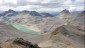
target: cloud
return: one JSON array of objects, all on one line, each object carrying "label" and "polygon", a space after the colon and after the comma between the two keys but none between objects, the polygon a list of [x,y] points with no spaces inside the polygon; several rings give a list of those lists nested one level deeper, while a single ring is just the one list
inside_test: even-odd
[{"label": "cloud", "polygon": [[29,2],[26,0],[17,0],[17,6],[23,6],[28,5]]},{"label": "cloud", "polygon": [[17,4],[17,0],[3,0],[4,3],[8,3]]},{"label": "cloud", "polygon": [[84,10],[84,6],[70,6],[69,9],[69,11],[83,11]]},{"label": "cloud", "polygon": [[26,0],[29,2],[38,3],[42,2],[42,0]]},{"label": "cloud", "polygon": [[[48,10],[46,11],[50,10],[59,11],[64,9],[68,9],[68,10],[72,11],[76,9],[76,10],[80,9],[78,10],[83,10],[84,1],[83,3],[84,0],[79,1],[81,0],[0,0],[0,9],[3,10],[13,9],[14,10],[40,10],[44,11]],[[81,9],[76,7],[80,7],[81,5]]]},{"label": "cloud", "polygon": [[0,5],[2,5],[2,0],[0,0]]},{"label": "cloud", "polygon": [[76,3],[84,3],[85,0],[75,0]]}]

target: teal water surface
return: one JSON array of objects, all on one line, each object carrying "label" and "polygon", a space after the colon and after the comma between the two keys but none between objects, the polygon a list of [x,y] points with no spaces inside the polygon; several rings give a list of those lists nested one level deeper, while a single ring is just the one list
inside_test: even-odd
[{"label": "teal water surface", "polygon": [[29,29],[26,27],[19,24],[12,24],[13,27],[19,30],[26,32],[33,34],[38,34],[40,33]]}]

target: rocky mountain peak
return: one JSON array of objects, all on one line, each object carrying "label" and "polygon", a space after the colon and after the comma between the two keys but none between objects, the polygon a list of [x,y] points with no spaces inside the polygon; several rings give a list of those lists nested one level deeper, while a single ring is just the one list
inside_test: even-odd
[{"label": "rocky mountain peak", "polygon": [[85,11],[83,11],[79,14],[77,15],[79,16],[85,16]]},{"label": "rocky mountain peak", "polygon": [[17,13],[17,12],[11,9],[7,10],[9,11],[5,11],[5,13]]},{"label": "rocky mountain peak", "polygon": [[60,12],[62,13],[59,14],[70,14],[70,12],[66,9]]},{"label": "rocky mountain peak", "polygon": [[15,11],[11,9],[10,9],[7,11]]},{"label": "rocky mountain peak", "polygon": [[29,14],[33,16],[42,16],[36,11],[29,11]]},{"label": "rocky mountain peak", "polygon": [[25,10],[20,13],[28,13],[30,11]]},{"label": "rocky mountain peak", "polygon": [[81,14],[85,14],[85,11],[82,11]]},{"label": "rocky mountain peak", "polygon": [[59,18],[63,19],[66,18],[70,17],[71,15],[71,13],[67,10],[66,9],[62,11],[59,13]]}]

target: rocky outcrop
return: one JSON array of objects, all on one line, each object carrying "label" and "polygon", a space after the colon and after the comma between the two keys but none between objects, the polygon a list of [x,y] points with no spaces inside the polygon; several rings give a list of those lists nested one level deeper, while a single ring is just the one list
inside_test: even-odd
[{"label": "rocky outcrop", "polygon": [[32,44],[31,42],[27,41],[22,38],[17,38],[15,39],[10,39],[5,42],[1,43],[0,48],[41,48],[36,44]]}]

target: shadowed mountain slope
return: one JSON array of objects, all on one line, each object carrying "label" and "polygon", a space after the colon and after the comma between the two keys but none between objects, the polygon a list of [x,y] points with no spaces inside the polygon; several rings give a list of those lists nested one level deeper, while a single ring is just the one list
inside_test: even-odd
[{"label": "shadowed mountain slope", "polygon": [[41,48],[37,46],[39,45],[35,44],[30,43],[32,42],[27,41],[22,38],[17,38],[15,39],[10,39],[2,43],[1,42],[0,48],[37,48]]}]

